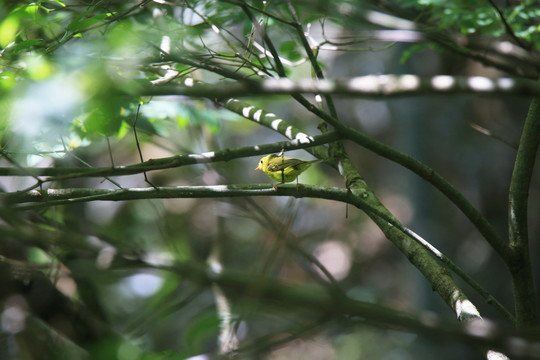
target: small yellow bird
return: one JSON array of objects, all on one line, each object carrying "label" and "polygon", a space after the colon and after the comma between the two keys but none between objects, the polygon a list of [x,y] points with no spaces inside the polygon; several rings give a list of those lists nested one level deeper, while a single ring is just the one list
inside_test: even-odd
[{"label": "small yellow bird", "polygon": [[[297,188],[298,186],[298,176],[310,167],[314,163],[321,161],[322,160],[316,160],[306,161],[298,159],[280,156],[275,154],[271,154],[260,159],[259,166],[254,170],[261,170],[269,176],[273,180],[282,183],[291,182],[297,179]],[[279,184],[276,184],[273,188],[275,189]]]}]

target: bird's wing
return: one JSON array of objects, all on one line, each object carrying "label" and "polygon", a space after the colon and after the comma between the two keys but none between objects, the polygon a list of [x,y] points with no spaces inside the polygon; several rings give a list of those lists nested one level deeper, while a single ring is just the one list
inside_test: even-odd
[{"label": "bird's wing", "polygon": [[269,164],[268,169],[269,171],[276,172],[284,170],[289,167],[293,168],[300,164],[304,163],[305,161],[297,159],[291,158],[293,159],[288,159],[286,158],[281,161],[278,161],[274,160],[272,164]]}]

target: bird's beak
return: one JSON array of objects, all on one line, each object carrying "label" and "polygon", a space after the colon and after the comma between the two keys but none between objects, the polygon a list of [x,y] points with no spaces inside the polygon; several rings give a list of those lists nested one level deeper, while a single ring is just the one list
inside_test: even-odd
[{"label": "bird's beak", "polygon": [[253,170],[261,170],[259,165],[258,167]]}]

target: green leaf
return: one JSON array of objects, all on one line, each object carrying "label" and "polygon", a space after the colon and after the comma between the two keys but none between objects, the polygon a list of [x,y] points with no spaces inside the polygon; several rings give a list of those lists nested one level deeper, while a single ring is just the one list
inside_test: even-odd
[{"label": "green leaf", "polygon": [[52,75],[54,71],[54,67],[52,63],[48,61],[46,57],[41,56],[41,57],[34,56],[32,57],[28,57],[26,61],[27,65],[27,73],[30,79],[37,81],[43,80],[48,78]]},{"label": "green leaf", "polygon": [[202,311],[192,319],[190,323],[185,330],[183,338],[183,343],[188,353],[195,354],[199,353],[204,350],[204,345],[210,341],[214,342],[218,332],[219,320],[214,310],[208,310],[206,311]]},{"label": "green leaf", "polygon": [[216,112],[211,110],[205,110],[200,112],[200,117],[202,121],[205,125],[207,125],[211,132],[211,133],[215,134],[219,132],[220,128],[220,122],[218,116]]},{"label": "green leaf", "polygon": [[16,83],[16,74],[12,72],[7,71],[3,71],[1,72],[0,73],[0,91],[3,91],[11,89]]},{"label": "green leaf", "polygon": [[18,42],[14,51],[15,54],[19,54],[27,51],[34,47],[39,45],[43,43],[41,39],[28,39],[30,40],[25,40]]},{"label": "green leaf", "polygon": [[112,136],[118,136],[124,120],[124,109],[129,107],[130,99],[124,96],[116,94],[113,92],[102,90],[101,93],[93,98],[88,102],[87,113],[82,116],[75,125],[78,129],[78,133],[82,138],[93,135]]},{"label": "green leaf", "polygon": [[8,16],[0,25],[0,47],[4,48],[15,40],[19,26],[19,19],[14,16]]},{"label": "green leaf", "polygon": [[297,43],[294,41],[287,41],[280,44],[280,52],[286,52],[284,53],[290,52],[296,50],[297,46]]},{"label": "green leaf", "polygon": [[87,134],[91,135],[96,134],[108,136],[118,133],[122,122],[122,118],[119,111],[115,115],[114,111],[110,111],[112,109],[108,109],[109,111],[103,109],[96,109],[89,114],[86,118],[84,122],[84,128]]},{"label": "green leaf", "polygon": [[179,129],[184,129],[189,125],[190,121],[189,116],[186,115],[188,114],[183,113],[185,114],[180,114],[176,116],[175,120],[177,125]]}]

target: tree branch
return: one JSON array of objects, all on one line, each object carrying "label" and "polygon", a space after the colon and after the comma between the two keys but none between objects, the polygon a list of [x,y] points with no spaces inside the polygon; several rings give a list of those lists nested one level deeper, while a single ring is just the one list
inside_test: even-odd
[{"label": "tree branch", "polygon": [[530,49],[531,48],[531,44],[527,44],[523,39],[517,37],[515,33],[510,25],[507,21],[502,10],[499,8],[493,0],[488,0],[491,6],[495,9],[505,28],[508,35],[520,46],[526,49]]},{"label": "tree branch", "polygon": [[[311,48],[307,39],[304,33],[303,27],[299,19],[292,3],[290,0],[288,0],[287,5],[292,16],[294,21],[294,25],[293,26],[302,45],[305,51],[308,56],[310,63],[314,73],[317,80],[324,80],[324,75],[322,69],[319,64],[315,55]],[[338,117],[337,111],[334,102],[332,98],[329,94],[324,94],[325,100],[331,116],[337,119]],[[303,99],[296,99],[303,103],[304,103]]]},{"label": "tree branch", "polygon": [[177,155],[175,156],[156,159],[152,159],[136,164],[123,166],[84,168],[63,167],[47,168],[23,167],[0,167],[0,176],[51,176],[41,182],[86,177],[123,176],[137,174],[149,171],[179,167],[187,165],[208,163],[224,161],[228,161],[240,158],[266,154],[286,150],[304,149],[312,147],[317,147],[337,140],[341,137],[336,132],[332,132],[312,137],[304,133],[300,134],[296,132],[290,141],[284,141],[267,144],[258,145],[236,148],[231,148],[219,151],[196,154]]},{"label": "tree branch", "polygon": [[[418,30],[424,33],[427,39],[445,49],[460,56],[471,59],[487,66],[512,74],[525,77],[534,80],[538,78],[540,69],[537,64],[531,63],[530,59],[523,62],[516,62],[512,60],[514,54],[501,50],[497,55],[503,59],[503,61],[492,58],[482,51],[473,51],[468,45],[475,42],[467,37],[460,34],[449,34],[447,30],[439,30],[437,24],[427,24],[418,19],[417,15],[413,13],[408,13],[392,2],[384,0],[370,0],[394,15],[390,15],[383,13],[379,13],[372,11],[365,11],[351,10],[353,16],[358,17],[370,23],[390,28],[408,30]],[[481,42],[491,42],[494,37],[483,38]],[[379,21],[383,19],[391,17],[392,21]],[[383,16],[374,16],[374,14],[380,14]]]},{"label": "tree branch", "polygon": [[[415,315],[398,311],[375,304],[359,301],[331,293],[321,287],[297,284],[287,284],[275,279],[264,277],[255,277],[242,271],[223,270],[216,272],[198,264],[183,262],[170,267],[159,267],[163,269],[178,273],[196,283],[204,285],[215,283],[237,296],[247,297],[263,302],[275,305],[280,305],[289,310],[299,308],[321,314],[327,314],[337,318],[345,316],[348,321],[354,323],[357,317],[361,323],[378,324],[392,328],[416,332],[427,335],[433,335],[443,338],[452,337],[462,340],[467,340],[481,347],[487,347],[506,352],[519,358],[525,353],[536,359],[540,357],[533,349],[538,345],[534,334],[516,334],[510,330],[498,328],[485,322],[476,322],[463,326],[457,326],[431,315]],[[523,347],[516,348],[510,339],[520,339]]]},{"label": "tree branch", "polygon": [[[304,79],[295,81],[287,78],[271,79],[256,81],[235,77],[239,82],[223,82],[215,84],[200,84],[189,86],[171,86],[145,87],[140,89],[139,95],[153,96],[176,95],[211,98],[226,98],[259,95],[331,94],[336,94],[353,97],[382,98],[424,95],[459,94],[504,95],[540,96],[540,84],[536,81],[517,78],[491,78],[479,76],[467,77],[461,77],[442,75],[431,77],[424,77],[409,74],[405,75],[371,75],[355,77],[348,79],[320,80]],[[220,70],[219,75],[224,73]]]},{"label": "tree branch", "polygon": [[[402,244],[408,243],[403,239],[403,235],[408,236],[427,251],[446,265],[481,295],[488,303],[492,305],[511,321],[514,321],[513,316],[490,294],[447,257],[418,235],[398,222],[379,202],[377,206],[363,197],[353,196],[351,192],[343,188],[302,185],[298,188],[292,185],[281,185],[276,189],[267,184],[199,186],[179,186],[173,187],[117,189],[83,189],[79,188],[65,189],[49,189],[41,191],[35,190],[24,193],[17,192],[4,194],[4,202],[11,205],[32,202],[36,203],[12,207],[17,210],[26,210],[93,201],[123,201],[141,199],[174,198],[210,198],[256,196],[293,196],[299,198],[306,197],[333,200],[349,203],[364,211],[377,223],[388,231],[398,230],[402,234],[398,237],[401,243],[398,247],[408,256],[418,250],[408,244],[404,249]],[[432,269],[436,274],[440,268],[435,264],[431,264]],[[422,261],[422,266],[426,266],[430,262]],[[418,262],[411,262],[418,268]]]},{"label": "tree branch", "polygon": [[[456,189],[443,177],[433,169],[417,160],[386,145],[368,136],[357,130],[344,125],[312,105],[311,110],[331,125],[345,137],[368,149],[409,169],[431,184],[440,191],[459,208],[503,259],[508,260],[508,250],[501,237],[475,207]],[[268,113],[249,104],[235,99],[230,99],[223,104],[226,108],[239,114],[246,118],[278,131],[288,137],[303,137],[302,133],[286,121],[279,118],[274,114]],[[322,148],[318,147],[314,149],[313,154],[320,158],[329,158],[327,154],[315,153]],[[345,179],[347,186],[352,183],[357,174]],[[333,164],[330,158],[330,165],[338,167],[338,164]]]},{"label": "tree branch", "polygon": [[510,270],[512,275],[514,291],[517,322],[519,327],[528,327],[537,326],[536,300],[529,251],[527,213],[529,190],[532,175],[540,140],[540,98],[533,98],[523,129],[511,179],[509,194],[509,226],[510,248],[512,252],[512,261],[510,265]]}]

